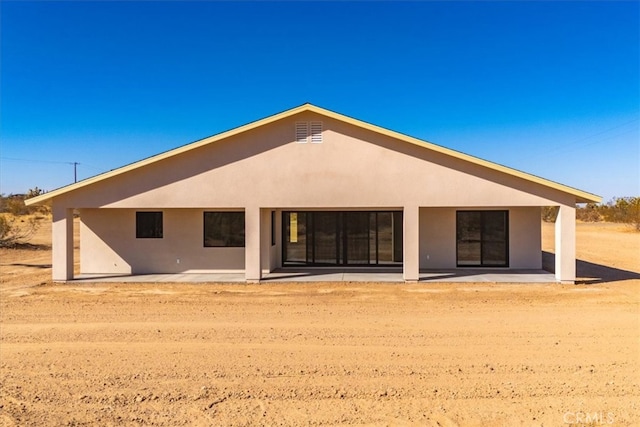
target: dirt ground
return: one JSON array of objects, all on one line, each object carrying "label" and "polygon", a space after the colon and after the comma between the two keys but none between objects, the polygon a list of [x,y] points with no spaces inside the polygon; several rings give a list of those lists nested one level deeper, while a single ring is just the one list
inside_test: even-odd
[{"label": "dirt ground", "polygon": [[[558,425],[640,425],[640,234],[615,224],[578,224],[578,271],[582,285],[532,284],[418,284],[330,283],[241,285],[205,284],[135,284],[58,285],[50,282],[49,226],[45,226],[27,248],[0,251],[0,425],[238,425],[461,425],[465,426]],[[552,225],[543,224],[544,251],[552,251]]]}]

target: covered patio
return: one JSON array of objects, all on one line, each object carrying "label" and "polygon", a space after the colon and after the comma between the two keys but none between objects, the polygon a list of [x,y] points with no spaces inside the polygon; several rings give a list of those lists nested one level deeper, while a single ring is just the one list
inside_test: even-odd
[{"label": "covered patio", "polygon": [[[353,281],[390,282],[526,282],[531,280],[572,284],[576,280],[575,203],[600,202],[601,197],[308,104],[303,105],[192,143],[27,200],[26,205],[51,204],[52,216],[52,279],[57,282],[85,280],[198,282]],[[555,208],[554,276],[542,270],[540,217],[543,206]],[[79,215],[79,254],[75,254],[74,216]]]}]

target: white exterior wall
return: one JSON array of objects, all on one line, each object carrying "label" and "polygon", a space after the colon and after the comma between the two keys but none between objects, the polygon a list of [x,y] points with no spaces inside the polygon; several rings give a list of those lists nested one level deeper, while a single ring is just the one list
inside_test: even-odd
[{"label": "white exterior wall", "polygon": [[[81,209],[81,273],[155,273],[245,271],[247,279],[259,280],[263,272],[281,266],[281,209],[379,210],[405,210],[405,280],[417,280],[417,268],[455,268],[455,209],[503,209],[510,205],[510,267],[515,268],[541,268],[539,206],[560,206],[573,209],[575,196],[556,189],[433,151],[311,112],[287,118],[57,196],[54,200],[54,278],[64,280],[70,277],[69,235],[65,213],[74,208]],[[203,210],[246,210],[246,248],[203,248]],[[164,239],[135,239],[135,211],[145,210],[164,211]],[[563,280],[570,281],[575,269],[575,252],[569,241],[575,239],[569,209],[562,222],[562,274]],[[324,126],[322,144],[299,144],[294,141],[295,121],[321,120]],[[277,208],[277,246],[271,246],[270,211]]]},{"label": "white exterior wall", "polygon": [[135,209],[81,209],[80,214],[80,257],[81,273],[104,274],[185,273],[227,271],[244,271],[245,248],[217,248],[203,246],[203,209],[171,209],[163,210],[163,239],[136,239]]},{"label": "white exterior wall", "polygon": [[[62,205],[77,208],[90,207],[148,209],[164,208],[247,207],[299,209],[386,208],[401,209],[406,206],[454,206],[458,207],[547,206],[575,203],[575,197],[548,187],[474,164],[312,113],[301,113],[299,117],[283,120],[128,172],[60,196],[56,198]],[[319,120],[324,123],[323,142],[319,144],[299,144],[294,141],[295,122],[299,120]]]},{"label": "white exterior wall", "polygon": [[[456,212],[457,208],[420,208],[420,269],[447,269],[456,268]],[[509,211],[509,268],[520,269],[542,269],[541,246],[541,226],[540,207],[512,207],[499,209]],[[469,207],[464,210],[487,210],[482,207]]]},{"label": "white exterior wall", "polygon": [[527,269],[542,269],[541,228],[541,209],[537,207],[530,208],[513,208],[509,209],[509,241],[510,249],[509,254],[510,268]]},{"label": "white exterior wall", "polygon": [[420,208],[420,269],[441,269],[456,268],[456,210],[452,208]]}]

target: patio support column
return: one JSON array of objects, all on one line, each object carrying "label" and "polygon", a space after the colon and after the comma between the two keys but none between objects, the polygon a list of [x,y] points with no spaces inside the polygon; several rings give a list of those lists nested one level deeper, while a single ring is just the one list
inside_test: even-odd
[{"label": "patio support column", "polygon": [[249,283],[258,283],[261,279],[261,208],[254,206],[245,208],[245,280]]},{"label": "patio support column", "polygon": [[576,277],[576,216],[575,207],[565,205],[561,205],[558,212],[555,223],[555,272],[556,280],[564,284],[574,284]]},{"label": "patio support column", "polygon": [[52,278],[54,282],[64,282],[73,279],[74,275],[73,220],[73,210],[55,203],[54,201],[52,209]]},{"label": "patio support column", "polygon": [[416,205],[404,206],[403,219],[404,219],[403,230],[403,277],[405,282],[418,282],[419,278],[419,207]]}]

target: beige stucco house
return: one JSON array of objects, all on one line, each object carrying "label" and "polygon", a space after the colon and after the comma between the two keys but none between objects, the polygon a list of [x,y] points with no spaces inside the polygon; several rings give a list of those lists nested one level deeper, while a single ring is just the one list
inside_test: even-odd
[{"label": "beige stucco house", "polygon": [[600,197],[308,104],[306,104],[27,200],[29,205],[51,201],[53,214],[53,280],[64,281],[74,278],[73,210],[80,212],[80,271],[85,274],[122,274],[216,272],[244,272],[247,282],[261,281],[262,275],[277,268],[317,266],[364,267],[395,266],[402,269],[405,281],[418,281],[420,269],[480,268],[537,269],[542,268],[540,212],[542,206],[558,206],[555,233],[557,281],[572,283],[575,279],[575,203],[600,202]]}]

